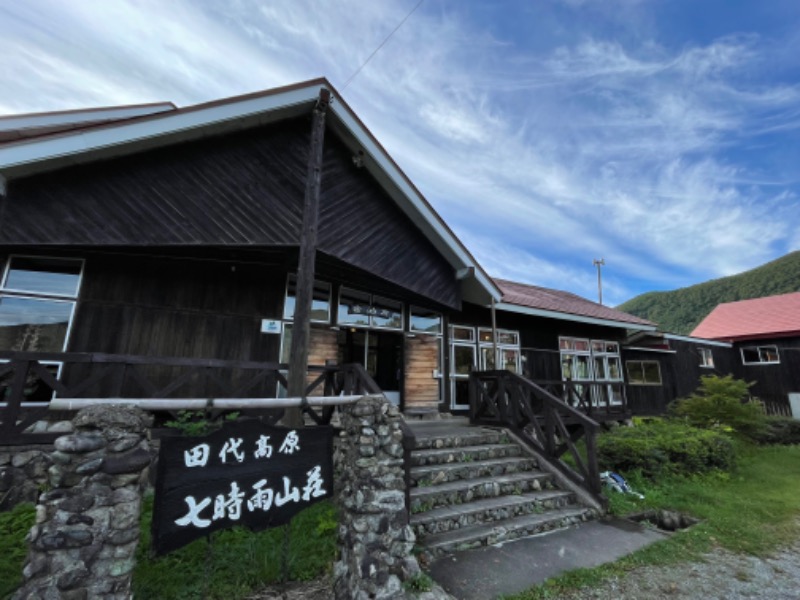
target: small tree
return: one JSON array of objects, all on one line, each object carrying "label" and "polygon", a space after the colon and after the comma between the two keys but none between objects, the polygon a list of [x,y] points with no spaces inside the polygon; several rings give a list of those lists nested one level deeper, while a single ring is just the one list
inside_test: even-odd
[{"label": "small tree", "polygon": [[765,427],[766,418],[761,405],[757,399],[750,399],[749,388],[754,384],[736,379],[731,375],[721,376],[712,375],[701,377],[700,385],[692,395],[678,400],[671,406],[673,416],[685,418],[693,426],[704,428],[726,427],[746,436],[751,437]]}]

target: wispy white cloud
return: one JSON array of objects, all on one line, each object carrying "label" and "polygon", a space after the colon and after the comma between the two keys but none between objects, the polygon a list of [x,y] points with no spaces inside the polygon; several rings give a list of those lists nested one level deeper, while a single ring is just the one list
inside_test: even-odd
[{"label": "wispy white cloud", "polygon": [[[662,287],[683,285],[754,266],[798,245],[800,191],[790,166],[773,167],[766,151],[791,164],[785,153],[798,157],[800,87],[792,79],[761,76],[772,52],[792,53],[762,33],[736,33],[697,43],[669,44],[659,36],[659,24],[649,14],[658,4],[620,0],[624,6],[578,0],[523,6],[513,2],[496,7],[438,0],[424,3],[348,86],[344,98],[487,267],[494,274],[593,295],[592,257],[607,257],[610,294],[621,301],[643,281]],[[35,0],[0,6],[0,78],[19,83],[0,97],[0,112],[18,112],[170,99],[184,105],[325,75],[340,88],[415,5],[415,0],[367,3],[344,0],[323,11],[315,0],[274,0],[268,3],[170,1],[108,2]],[[614,35],[594,22],[624,24],[623,13],[640,26],[635,35]],[[568,11],[569,25],[551,30],[559,9]],[[775,145],[781,135],[788,144],[781,154]],[[491,19],[514,25],[504,29]]]}]

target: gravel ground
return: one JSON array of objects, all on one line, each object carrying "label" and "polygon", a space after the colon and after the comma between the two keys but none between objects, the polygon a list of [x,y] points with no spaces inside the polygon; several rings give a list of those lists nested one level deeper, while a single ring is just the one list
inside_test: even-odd
[{"label": "gravel ground", "polygon": [[613,578],[594,588],[581,590],[561,596],[559,600],[578,600],[601,599],[634,600],[717,599],[723,600],[758,599],[781,600],[800,599],[800,542],[765,559],[736,554],[720,549],[708,554],[702,562],[656,567],[651,566],[634,569],[621,578]]},{"label": "gravel ground", "polygon": [[[774,600],[800,600],[800,541],[793,546],[778,552],[767,559],[735,554],[719,549],[707,555],[704,561],[670,566],[642,567],[630,571],[623,577],[610,579],[593,588],[576,591],[560,596],[558,600],[674,600],[678,599],[727,600],[757,599]],[[249,600],[332,600],[332,587],[330,579],[321,579],[311,582],[289,584],[284,588],[270,588],[250,597]]]}]

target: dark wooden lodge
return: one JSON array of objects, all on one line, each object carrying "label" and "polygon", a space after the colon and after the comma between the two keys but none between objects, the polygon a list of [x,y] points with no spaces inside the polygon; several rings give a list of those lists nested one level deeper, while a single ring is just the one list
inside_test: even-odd
[{"label": "dark wooden lodge", "polygon": [[674,400],[685,397],[695,392],[703,375],[725,376],[734,373],[735,362],[729,343],[658,332],[645,332],[631,336],[622,348],[626,371],[628,405],[634,415],[660,415],[665,413]]},{"label": "dark wooden lodge", "polygon": [[[654,331],[651,323],[569,294],[490,278],[325,79],[183,109],[166,104],[3,118],[0,122],[0,253],[3,266],[0,307],[0,379],[9,389],[15,376],[27,402],[48,401],[54,390],[62,396],[99,397],[271,397],[285,395],[304,237],[304,204],[315,180],[319,181],[314,270],[307,363],[310,395],[330,392],[337,365],[359,364],[391,401],[398,403],[407,414],[469,409],[471,371],[517,373],[566,404],[603,421],[630,416],[621,346],[631,331]],[[330,95],[321,136],[312,133],[322,92]],[[309,176],[316,146],[321,152],[316,176]]]}]

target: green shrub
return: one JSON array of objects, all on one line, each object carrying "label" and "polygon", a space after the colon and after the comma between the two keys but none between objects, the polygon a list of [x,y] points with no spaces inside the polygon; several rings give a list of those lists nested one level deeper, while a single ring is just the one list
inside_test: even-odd
[{"label": "green shrub", "polygon": [[702,428],[728,428],[747,437],[754,438],[764,430],[766,417],[759,401],[749,400],[749,388],[754,384],[739,380],[730,375],[721,377],[713,375],[711,376],[702,376],[700,384],[695,393],[685,398],[677,400],[671,407],[672,416],[685,418],[691,425]]},{"label": "green shrub", "polygon": [[785,445],[800,444],[800,420],[794,419],[789,417],[773,416],[765,419],[763,429],[752,436],[755,441],[760,444],[780,444]]},{"label": "green shrub", "polygon": [[656,478],[667,474],[688,475],[715,470],[730,470],[736,461],[733,442],[722,432],[697,428],[681,422],[665,420],[632,427],[619,427],[598,437],[598,455],[601,468],[626,473],[638,470],[647,478]]},{"label": "green shrub", "polygon": [[19,504],[9,511],[0,513],[0,598],[6,598],[19,587],[22,582],[22,570],[27,551],[27,544],[25,540],[25,536],[33,525],[35,520],[35,507],[31,504]]}]

